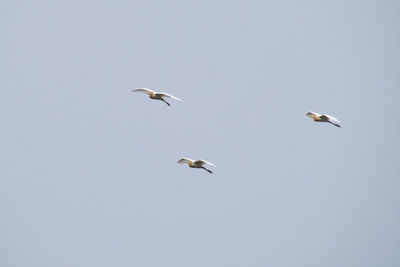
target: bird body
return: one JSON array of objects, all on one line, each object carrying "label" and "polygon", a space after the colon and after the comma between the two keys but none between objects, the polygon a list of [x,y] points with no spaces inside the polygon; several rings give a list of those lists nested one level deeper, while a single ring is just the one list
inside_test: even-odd
[{"label": "bird body", "polygon": [[142,92],[148,94],[150,99],[160,100],[167,104],[169,106],[171,105],[164,99],[167,98],[165,97],[174,99],[178,101],[182,101],[182,100],[174,96],[167,93],[160,92],[156,92],[150,89],[146,88],[138,88],[131,91],[134,92]]},{"label": "bird body", "polygon": [[183,164],[187,163],[189,167],[194,168],[201,168],[209,172],[210,173],[212,173],[212,171],[203,166],[207,164],[215,167],[215,165],[211,163],[201,159],[195,161],[191,159],[187,158],[181,158],[178,162],[178,163]]},{"label": "bird body", "polygon": [[307,116],[313,119],[314,121],[319,122],[327,122],[332,124],[338,127],[342,127],[339,125],[340,121],[339,120],[332,116],[331,115],[323,114],[322,115],[315,112],[311,112],[306,113],[306,117]]}]

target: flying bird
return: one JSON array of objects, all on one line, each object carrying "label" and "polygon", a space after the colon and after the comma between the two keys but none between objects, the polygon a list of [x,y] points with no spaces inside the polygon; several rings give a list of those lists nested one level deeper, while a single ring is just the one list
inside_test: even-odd
[{"label": "flying bird", "polygon": [[314,121],[319,122],[327,122],[332,124],[338,127],[342,127],[339,125],[340,121],[334,117],[329,115],[323,114],[322,115],[315,112],[309,112],[305,115],[313,119]]},{"label": "flying bird", "polygon": [[194,161],[191,159],[185,158],[181,158],[178,162],[178,163],[183,164],[187,163],[189,167],[194,168],[201,168],[209,172],[210,173],[214,173],[211,171],[203,166],[207,164],[215,167],[215,165],[211,163],[204,160],[198,160]]},{"label": "flying bird", "polygon": [[167,104],[169,106],[171,105],[165,100],[166,96],[167,98],[171,98],[180,101],[184,101],[174,96],[167,93],[160,92],[156,92],[152,90],[145,88],[138,88],[131,91],[134,92],[143,92],[147,94],[148,94],[151,99],[160,100]]}]

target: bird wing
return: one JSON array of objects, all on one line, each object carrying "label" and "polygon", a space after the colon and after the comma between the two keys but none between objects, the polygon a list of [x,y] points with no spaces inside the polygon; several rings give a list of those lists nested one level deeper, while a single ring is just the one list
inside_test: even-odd
[{"label": "bird wing", "polygon": [[195,160],[194,164],[198,165],[202,165],[201,166],[206,164],[216,167],[214,164],[201,159],[196,161]]},{"label": "bird wing", "polygon": [[134,92],[142,92],[147,93],[154,92],[154,91],[147,88],[138,88],[131,91]]},{"label": "bird wing", "polygon": [[320,118],[325,119],[333,123],[336,123],[337,124],[341,122],[336,118],[330,115],[329,115],[324,114],[320,116],[322,117]]},{"label": "bird wing", "polygon": [[170,94],[161,92],[157,92],[156,95],[158,95],[162,97],[167,97],[180,101],[184,101]]},{"label": "bird wing", "polygon": [[193,160],[186,158],[180,158],[182,159],[178,160],[178,163],[182,164],[191,162]]}]

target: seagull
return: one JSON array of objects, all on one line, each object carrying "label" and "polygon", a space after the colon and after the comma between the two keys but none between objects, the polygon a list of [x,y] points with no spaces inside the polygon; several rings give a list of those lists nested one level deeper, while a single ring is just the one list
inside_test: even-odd
[{"label": "seagull", "polygon": [[332,124],[340,128],[341,126],[339,125],[340,121],[334,117],[329,115],[323,114],[322,115],[315,112],[311,112],[311,111],[307,113],[306,112],[306,117],[307,116],[313,119],[314,121],[319,122],[327,122]]},{"label": "seagull", "polygon": [[213,173],[212,171],[204,167],[205,164],[207,164],[215,167],[215,165],[211,163],[204,160],[199,160],[193,161],[192,159],[186,158],[181,158],[178,162],[178,163],[183,164],[187,163],[189,167],[194,168],[201,168],[209,172],[209,173]]},{"label": "seagull", "polygon": [[160,100],[167,104],[169,106],[171,105],[163,98],[166,97],[171,98],[179,101],[183,101],[182,100],[176,97],[166,93],[160,92],[156,92],[152,90],[145,88],[138,88],[131,91],[134,92],[143,92],[149,95],[150,98],[153,99]]}]

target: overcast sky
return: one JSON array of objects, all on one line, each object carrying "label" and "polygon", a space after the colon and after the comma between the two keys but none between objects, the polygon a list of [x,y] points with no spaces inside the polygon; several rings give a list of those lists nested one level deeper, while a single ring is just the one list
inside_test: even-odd
[{"label": "overcast sky", "polygon": [[[104,266],[214,266],[337,267],[400,266],[400,118],[400,29],[400,1],[210,1],[96,1],[92,0],[50,1],[20,1],[2,0],[0,6],[0,264],[5,267]],[[185,100],[181,102],[170,100],[171,107],[130,90],[137,87],[145,87],[168,92]],[[184,156],[196,159],[202,158],[215,164],[214,174],[177,164],[177,160]],[[308,111],[331,114],[342,121],[342,129],[326,123],[315,123],[304,115]]]}]

